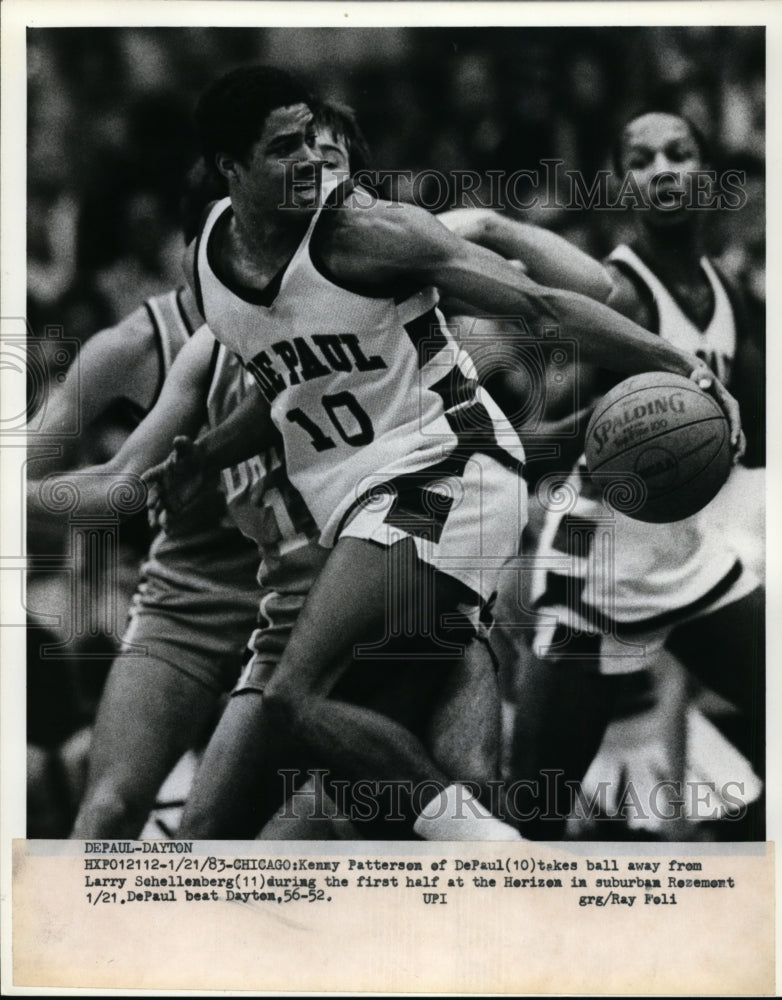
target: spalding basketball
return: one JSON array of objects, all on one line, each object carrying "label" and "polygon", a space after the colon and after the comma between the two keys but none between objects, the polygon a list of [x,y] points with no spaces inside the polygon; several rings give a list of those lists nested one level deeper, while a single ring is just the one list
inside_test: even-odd
[{"label": "spalding basketball", "polygon": [[696,513],[714,498],[728,477],[732,463],[729,424],[715,398],[702,390],[691,380],[679,375],[656,372],[634,376],[617,385],[599,401],[587,427],[585,449],[587,465],[595,483],[602,491],[607,503],[632,518],[657,523],[677,521]]}]

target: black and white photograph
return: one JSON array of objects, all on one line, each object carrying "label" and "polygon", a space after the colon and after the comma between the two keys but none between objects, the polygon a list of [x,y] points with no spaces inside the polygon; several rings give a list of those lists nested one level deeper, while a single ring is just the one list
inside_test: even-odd
[{"label": "black and white photograph", "polygon": [[[160,4],[166,24],[104,9],[91,23],[45,15],[27,22],[13,89],[21,102],[25,151],[3,185],[24,193],[4,214],[3,251],[21,282],[2,294],[2,375],[11,388],[0,428],[5,494],[15,498],[3,540],[3,635],[15,673],[3,696],[15,702],[15,739],[13,835],[41,854],[51,841],[79,865],[79,899],[97,920],[136,900],[150,919],[194,897],[297,915],[307,897],[324,921],[343,887],[453,905],[466,883],[491,908],[505,886],[529,920],[559,882],[576,916],[642,920],[731,910],[732,858],[761,857],[774,833],[775,796],[766,665],[766,306],[767,18],[727,24],[731,4],[675,25],[673,17],[581,19],[568,3],[524,23],[523,5],[450,5],[456,14],[417,19],[412,6],[370,25],[365,4],[245,5]],[[219,854],[279,859],[278,871],[249,879],[184,877],[183,856],[201,841]],[[86,980],[58,984],[176,989],[180,979]],[[344,859],[292,878],[281,862],[300,856]],[[757,929],[758,969],[773,968],[773,926]],[[149,855],[166,875],[123,867]],[[543,989],[520,975],[511,990]]]}]

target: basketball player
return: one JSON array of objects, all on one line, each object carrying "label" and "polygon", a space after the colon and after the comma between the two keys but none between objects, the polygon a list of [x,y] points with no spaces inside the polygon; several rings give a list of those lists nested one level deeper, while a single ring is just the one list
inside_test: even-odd
[{"label": "basketball player", "polygon": [[[249,567],[257,564],[257,556],[237,562],[230,533],[214,523],[219,500],[211,489],[201,500],[199,524],[186,532],[159,537],[153,545],[125,639],[129,651],[115,660],[96,723],[87,791],[73,833],[79,837],[134,836],[140,830],[158,787],[173,763],[211,726],[220,694],[233,687],[244,641],[251,631],[259,592],[248,579]],[[314,525],[305,506],[289,484],[274,448],[223,472],[223,489],[231,518],[257,544],[264,558],[258,580],[263,590],[261,622],[252,639],[253,656],[236,694],[249,689],[273,669],[300,606],[323,562],[325,551],[312,542]],[[103,512],[108,486],[159,461],[175,433],[193,433],[203,419],[204,403],[210,425],[220,424],[247,392],[256,393],[253,381],[225,348],[219,348],[206,327],[200,328],[180,352],[152,412],[108,464],[84,471],[78,480],[82,511]],[[492,741],[448,724],[457,700],[446,692],[431,729],[432,739],[445,760],[456,754],[465,768],[465,778],[491,778]],[[327,171],[348,170],[349,156],[361,165],[365,160],[363,138],[345,108],[318,107],[318,150]],[[50,516],[39,497],[40,484],[31,484],[30,512],[39,522]],[[480,700],[487,687],[474,668],[462,696]],[[388,711],[406,700],[402,691],[383,702]],[[376,696],[371,684],[364,684],[364,697]],[[57,478],[46,485],[56,490]],[[231,596],[226,583],[238,591]]]},{"label": "basketball player", "polygon": [[[597,750],[608,722],[620,705],[641,713],[659,694],[659,681],[672,652],[704,683],[740,709],[741,719],[728,716],[723,728],[762,777],[764,752],[764,594],[757,576],[743,560],[729,529],[716,530],[714,510],[726,502],[720,498],[698,515],[663,525],[646,524],[609,510],[588,474],[582,457],[568,483],[578,498],[572,511],[548,515],[540,540],[541,567],[534,582],[536,605],[545,618],[535,640],[545,659],[532,662],[524,678],[514,749],[514,772],[528,776],[559,769],[563,777],[579,781]],[[649,204],[635,212],[635,237],[631,244],[618,246],[609,256],[605,267],[614,287],[608,303],[664,340],[703,359],[719,379],[749,403],[747,429],[752,454],[763,453],[758,437],[759,350],[740,300],[704,253],[703,214],[691,205],[695,172],[705,168],[703,140],[690,123],[679,115],[653,111],[633,117],[621,131],[615,154],[618,175],[632,171]],[[671,738],[683,739],[684,713],[680,703],[678,723],[669,725],[669,777],[683,777],[683,754]],[[582,367],[578,374],[584,400],[610,386],[604,371]],[[614,537],[610,580],[600,559],[601,525],[608,525]],[[540,824],[539,835],[549,840],[556,828],[553,821]],[[759,819],[749,837],[763,835]],[[754,366],[755,385],[745,385]],[[735,495],[729,483],[724,495]]]},{"label": "basketball player", "polygon": [[[496,700],[497,693],[490,659],[473,654],[467,661],[456,658],[445,669],[419,671],[408,679],[404,652],[399,648],[400,662],[361,663],[346,674],[339,694],[348,700],[366,702],[416,729],[441,765],[457,766],[460,777],[480,785],[497,776],[499,725]],[[251,481],[256,500],[239,508],[231,502],[231,514],[246,534],[256,539],[264,557],[259,578],[264,590],[261,618],[264,624],[253,636],[254,656],[232,696],[261,691],[278,662],[294,621],[327,551],[319,546],[304,546],[314,527],[304,504],[287,481],[277,458],[268,454],[223,471],[223,488],[230,499]],[[558,237],[534,227],[515,224],[514,253],[535,258],[531,269],[540,280],[576,285],[607,296],[609,288],[602,266]],[[258,523],[261,505],[281,531],[287,525],[294,529],[284,541],[284,552],[281,556],[275,537],[265,537]],[[330,170],[338,170],[338,150],[321,139],[317,145]],[[216,370],[236,369],[236,357],[221,346]],[[197,502],[189,511],[191,523],[202,515],[204,484],[199,485]],[[320,137],[325,115],[320,105],[315,112]],[[374,825],[371,836],[388,836],[391,831]],[[274,828],[278,836],[287,827],[278,816]],[[250,402],[254,394],[245,385],[244,398]],[[182,529],[182,517],[168,528]],[[462,717],[467,706],[473,710],[465,721]],[[421,639],[412,651],[420,657]],[[501,250],[512,249],[506,237]],[[296,835],[302,836],[306,828],[299,826]],[[493,238],[482,232],[481,239]]]},{"label": "basketball player", "polygon": [[[340,774],[429,782],[417,799],[416,833],[432,839],[456,835],[455,808],[463,792],[432,764],[417,741],[386,718],[329,698],[356,643],[383,633],[388,598],[399,601],[400,617],[391,627],[422,631],[407,608],[421,605],[415,594],[432,594],[430,635],[442,643],[472,633],[496,590],[499,564],[513,556],[526,510],[519,444],[491,399],[476,388],[472,371],[438,321],[434,284],[492,313],[558,323],[580,343],[585,356],[631,373],[652,368],[676,371],[711,384],[729,415],[733,447],[740,442],[735,403],[694,357],[650,336],[615,313],[577,295],[541,288],[494,254],[460,240],[418,208],[374,201],[364,209],[361,192],[341,184],[321,206],[308,94],[288,75],[263,67],[229,73],[203,96],[197,114],[206,161],[215,164],[227,181],[230,197],[211,210],[195,248],[195,287],[210,328],[251,368],[270,405],[270,420],[283,438],[288,471],[332,551],[300,615],[278,668],[261,697],[232,700],[212,740],[179,832],[185,837],[216,836],[227,809],[261,795],[286,736],[300,741]],[[481,839],[510,836],[508,829],[469,801],[476,822],[461,824],[461,836]],[[236,768],[237,746],[249,747],[255,766]],[[441,626],[444,611],[462,627],[449,634]]]},{"label": "basketball player", "polygon": [[[88,785],[73,832],[78,837],[135,836],[140,831],[161,782],[181,754],[207,734],[219,696],[236,681],[246,638],[254,625],[258,603],[255,586],[256,550],[233,525],[214,515],[210,526],[195,535],[171,539],[162,534],[155,539],[143,569],[143,582],[135,597],[121,652],[115,659],[103,693],[92,738]],[[165,372],[176,370],[173,385],[191,388],[173,358],[183,349],[193,350],[192,330],[184,322],[202,323],[188,290],[157,296],[121,324],[89,341],[82,358],[84,444],[88,447],[91,424],[116,419],[115,440],[156,401]],[[114,473],[141,473],[149,462],[134,467],[121,448],[115,457],[96,468],[105,475],[92,482],[86,467],[75,481],[80,493],[80,515],[106,513],[107,477]],[[29,526],[51,532],[63,527],[49,505],[41,502],[41,490],[56,489],[57,479],[27,483]],[[76,375],[71,376],[66,398],[57,398],[46,420],[62,417],[70,404],[78,406]],[[159,439],[162,455],[170,442],[170,434]],[[208,372],[209,344],[204,369]]]},{"label": "basketball player", "polygon": [[[97,333],[87,341],[61,384],[53,383],[38,418],[35,442],[51,445],[44,455],[38,447],[31,452],[27,474],[38,479],[50,474],[106,461],[121,445],[153,405],[176,354],[201,322],[190,288],[184,287],[154,296],[113,327]],[[69,791],[62,831],[66,833],[74,817],[83,784],[83,771],[90,726],[106,673],[105,665],[68,660],[48,661],[39,659],[33,642],[43,643],[46,639],[33,629],[28,653],[29,731],[32,740],[42,731],[48,743],[52,732],[64,733],[51,750],[52,767],[61,774],[58,783]],[[71,578],[56,572],[44,574],[36,569],[35,555],[61,552],[68,537],[68,526],[48,509],[36,518],[33,504],[28,525],[28,552],[34,557],[27,582],[28,605],[33,623],[41,613],[60,615],[62,640],[67,642],[68,626],[78,609],[73,606]],[[149,547],[150,535],[145,516],[139,515],[121,525],[116,560],[109,573],[98,576],[77,562],[72,571],[85,579],[89,588],[83,598],[95,600],[107,593],[123,619],[137,582],[139,565]],[[77,656],[85,642],[82,638],[69,648]],[[109,646],[105,647],[106,660],[116,651]],[[70,553],[78,561],[79,552]]]},{"label": "basketball player", "polygon": [[[186,287],[154,297],[115,326],[95,334],[84,345],[77,360],[65,374],[64,381],[50,384],[44,405],[36,416],[35,447],[29,450],[28,475],[37,479],[54,472],[105,461],[131,432],[151,406],[175,354],[197,324],[197,310],[191,291]],[[26,584],[31,625],[58,614],[60,626],[46,625],[49,640],[52,633],[76,655],[84,649],[85,637],[70,638],[73,616],[71,578],[60,573],[40,570],[35,557],[62,553],[69,533],[56,518],[41,519],[27,535],[27,552],[32,557]],[[62,682],[69,675],[73,690],[97,695],[97,683],[105,677],[103,666],[87,668],[62,660],[55,664],[38,659],[35,643],[47,641],[34,627],[30,634],[28,665],[29,690],[32,694],[30,733],[34,735],[44,717],[55,714],[61,726],[65,712]],[[126,608],[135,587],[138,565],[149,546],[150,537],[146,519],[140,514],[122,526],[112,579],[90,579],[91,594],[104,587],[115,587],[118,608]],[[50,711],[48,704],[55,691],[59,696]],[[108,658],[113,651],[109,644],[102,648]],[[73,573],[85,573],[78,564]]]},{"label": "basketball player", "polygon": [[[246,641],[256,622],[259,591],[254,579],[258,552],[219,512],[226,502],[210,490],[197,529],[171,538],[160,534],[150,552],[124,641],[127,650],[115,660],[102,700],[93,738],[88,786],[73,833],[76,837],[137,836],[163,778],[182,753],[202,739],[213,722],[219,697],[234,686]],[[215,342],[204,327],[189,342],[174,324],[178,316],[188,317],[187,337],[203,323],[188,288],[154,299],[115,330],[99,336],[82,369],[83,383],[98,387],[88,396],[83,419],[87,424],[112,408],[111,391],[140,394],[153,413],[106,464],[84,471],[77,481],[81,496],[81,512],[104,513],[109,482],[138,473],[163,457],[175,433],[194,432],[206,416],[218,423],[235,402],[241,376],[226,358],[217,359]],[[319,150],[327,170],[347,170],[348,150],[359,167],[366,164],[364,139],[345,108],[319,107]],[[249,501],[256,521],[260,520],[257,463],[225,474],[228,506],[233,516]],[[28,516],[37,529],[57,523],[49,507],[41,504],[41,483],[30,483]],[[186,217],[197,217],[214,190],[206,177],[187,194]],[[171,370],[163,391],[148,384],[159,357]],[[148,315],[161,342],[159,351],[141,334],[142,320]],[[287,591],[282,586],[285,612],[285,594],[304,585],[288,568]],[[52,422],[64,418],[64,399],[46,413]],[[274,642],[260,629],[258,657]],[[278,485],[265,491],[266,500],[283,491],[282,476]],[[280,543],[266,531],[267,556]],[[78,405],[74,378],[68,385],[71,405]],[[282,526],[292,525],[291,514],[281,510]],[[308,585],[320,559],[313,556]],[[264,584],[282,584],[272,575]],[[50,480],[46,488],[56,490],[57,480]],[[117,355],[124,364],[118,378]]]}]

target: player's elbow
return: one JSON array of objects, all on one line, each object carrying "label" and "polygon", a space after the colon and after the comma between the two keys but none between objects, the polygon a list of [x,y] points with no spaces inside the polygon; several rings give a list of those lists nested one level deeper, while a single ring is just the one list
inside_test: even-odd
[{"label": "player's elbow", "polygon": [[498,247],[502,240],[505,222],[493,210],[478,210],[468,218],[455,233],[470,242],[492,249]]},{"label": "player's elbow", "polygon": [[294,683],[278,683],[273,681],[268,684],[264,693],[264,706],[270,723],[280,732],[295,732],[299,722],[299,713],[305,693],[298,690]]},{"label": "player's elbow", "polygon": [[590,272],[587,286],[585,287],[584,292],[588,297],[607,305],[614,290],[614,284],[608,272],[602,267],[596,267]]}]

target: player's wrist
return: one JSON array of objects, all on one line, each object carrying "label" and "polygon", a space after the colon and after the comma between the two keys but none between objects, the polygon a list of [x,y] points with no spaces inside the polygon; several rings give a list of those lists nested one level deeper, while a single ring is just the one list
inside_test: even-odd
[{"label": "player's wrist", "polygon": [[219,443],[213,434],[209,433],[197,439],[193,443],[192,457],[204,476],[214,475],[220,472],[219,456],[220,452]]},{"label": "player's wrist", "polygon": [[666,364],[665,369],[670,372],[691,379],[696,371],[702,372],[706,369],[704,363],[695,356],[684,352],[675,351],[670,358],[670,363]]}]

